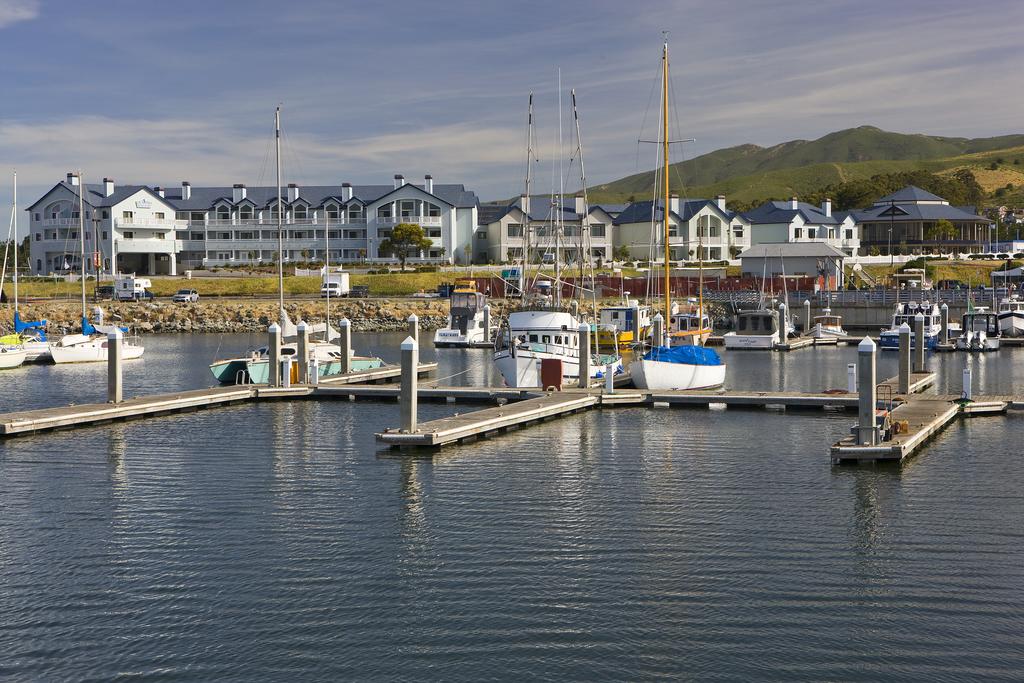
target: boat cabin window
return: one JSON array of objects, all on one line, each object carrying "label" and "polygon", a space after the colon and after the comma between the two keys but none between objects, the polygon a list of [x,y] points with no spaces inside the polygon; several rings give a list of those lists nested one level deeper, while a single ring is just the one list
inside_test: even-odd
[{"label": "boat cabin window", "polygon": [[530,334],[532,335],[529,335],[529,341],[534,343],[538,341],[538,335],[534,334]]},{"label": "boat cabin window", "polygon": [[542,343],[546,344],[550,344],[551,342],[551,336],[549,335],[543,335],[542,338]]},{"label": "boat cabin window", "polygon": [[294,355],[297,351],[293,348],[287,347],[283,347],[281,350],[281,354],[284,355]]}]

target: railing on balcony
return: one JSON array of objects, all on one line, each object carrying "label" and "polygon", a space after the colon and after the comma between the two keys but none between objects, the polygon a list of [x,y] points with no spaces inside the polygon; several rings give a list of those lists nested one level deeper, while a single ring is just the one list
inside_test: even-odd
[{"label": "railing on balcony", "polygon": [[411,223],[418,224],[422,226],[431,225],[438,226],[442,224],[442,218],[439,216],[427,216],[407,215],[405,216],[378,216],[376,222],[381,225],[396,225],[400,223]]},{"label": "railing on balcony", "polygon": [[182,220],[160,219],[153,218],[135,217],[128,218],[122,217],[114,219],[115,226],[121,228],[130,228],[161,229],[172,230],[180,228],[186,228],[188,225],[188,221]]},{"label": "railing on balcony", "polygon": [[182,243],[180,240],[167,239],[121,239],[117,241],[117,253],[164,253],[173,254],[181,249]]},{"label": "railing on balcony", "polygon": [[[277,218],[269,215],[262,218],[254,217],[248,218],[216,219],[210,219],[206,221],[184,221],[189,227],[198,228],[207,227],[212,228],[241,226],[239,227],[252,226],[277,227]],[[333,218],[313,217],[309,218],[299,218],[285,219],[283,224],[287,226],[321,226],[329,224],[331,228],[349,225],[366,225],[366,218],[347,218],[343,219]]]},{"label": "railing on balcony", "polygon": [[77,218],[49,218],[42,221],[43,227],[68,226],[79,226],[81,219]]}]

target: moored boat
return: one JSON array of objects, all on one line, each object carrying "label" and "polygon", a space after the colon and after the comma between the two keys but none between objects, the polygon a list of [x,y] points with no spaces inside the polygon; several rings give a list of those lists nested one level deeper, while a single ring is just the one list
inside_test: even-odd
[{"label": "moored boat", "polygon": [[999,303],[997,313],[997,317],[1000,331],[1002,336],[1011,337],[1017,337],[1024,336],[1024,302],[1016,295],[1002,299]]},{"label": "moored boat", "polygon": [[879,348],[886,350],[897,350],[899,346],[899,329],[902,324],[907,324],[911,329],[911,343],[916,344],[914,331],[916,315],[921,314],[924,319],[924,327],[925,345],[927,349],[935,349],[941,331],[940,312],[938,305],[933,303],[912,301],[896,304],[891,324],[889,328],[882,331],[880,335]]},{"label": "moored boat", "polygon": [[435,347],[470,347],[490,344],[491,340],[490,320],[483,312],[487,302],[484,294],[476,290],[475,280],[458,281],[450,297],[448,325],[435,331],[434,342]]},{"label": "moored boat", "polygon": [[962,320],[960,336],[956,338],[955,343],[957,350],[966,351],[994,351],[999,349],[1000,343],[999,321],[996,314],[990,312],[985,308],[978,307],[964,314]]},{"label": "moored boat", "polygon": [[820,315],[813,317],[812,324],[810,332],[811,336],[817,339],[836,338],[844,338],[849,335],[842,326],[842,320],[841,316],[832,314],[831,309],[826,307]]}]

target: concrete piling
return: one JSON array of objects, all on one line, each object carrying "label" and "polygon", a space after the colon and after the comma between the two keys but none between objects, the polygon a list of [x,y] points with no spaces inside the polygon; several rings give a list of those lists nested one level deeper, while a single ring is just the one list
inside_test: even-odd
[{"label": "concrete piling", "polygon": [[418,389],[418,341],[410,335],[401,343],[401,380],[399,397],[401,418],[400,426],[403,431],[410,433],[417,431]]},{"label": "concrete piling", "polygon": [[847,365],[847,392],[852,394],[857,392],[857,365],[853,363]]},{"label": "concrete piling", "polygon": [[804,327],[803,331],[804,335],[808,335],[811,331],[811,302],[807,299],[805,299],[804,304]]},{"label": "concrete piling", "polygon": [[107,398],[109,403],[120,403],[123,399],[122,351],[123,334],[120,329],[115,329],[107,334],[108,385]]},{"label": "concrete piling", "polygon": [[779,304],[778,309],[778,344],[782,345],[787,343],[787,323],[788,319],[787,314],[787,307],[784,302]]},{"label": "concrete piling", "polygon": [[339,337],[338,342],[341,367],[341,373],[346,374],[350,373],[352,368],[351,337],[351,326],[350,321],[346,318],[342,318],[339,322]]},{"label": "concrete piling", "polygon": [[268,384],[272,387],[280,386],[281,382],[280,362],[281,338],[281,327],[276,323],[272,323],[268,329],[268,355],[269,371]]},{"label": "concrete piling", "polygon": [[664,320],[660,312],[653,317],[651,328],[652,332],[652,347],[657,347],[665,345]]},{"label": "concrete piling", "polygon": [[908,324],[902,323],[898,331],[898,392],[903,395],[910,393],[911,361],[911,330]]},{"label": "concrete piling", "polygon": [[291,388],[291,374],[292,358],[289,356],[282,356],[279,360],[281,381],[280,386],[284,388]]},{"label": "concrete piling", "polygon": [[588,388],[590,380],[590,367],[591,357],[590,353],[591,343],[591,332],[590,325],[586,323],[581,323],[578,328],[579,354],[579,369],[578,384],[580,388]]},{"label": "concrete piling", "polygon": [[962,397],[968,400],[972,400],[973,396],[972,370],[971,370],[970,366],[966,366],[963,371],[962,376],[963,388],[962,393]]},{"label": "concrete piling", "polygon": [[919,373],[926,372],[925,363],[925,350],[926,344],[924,328],[924,314],[918,313],[914,319],[914,364],[913,371]]},{"label": "concrete piling", "polygon": [[605,389],[607,393],[612,394],[614,393],[614,363],[609,363],[605,368]]},{"label": "concrete piling", "polygon": [[948,343],[949,339],[949,309],[948,304],[943,303],[940,308],[940,333],[939,342],[944,345]]},{"label": "concrete piling", "polygon": [[858,378],[859,394],[858,411],[859,415],[857,440],[860,445],[872,446],[877,444],[877,432],[875,418],[875,413],[877,400],[876,375],[876,345],[869,337],[865,337],[858,347]]},{"label": "concrete piling", "polygon": [[418,347],[419,341],[419,335],[418,316],[415,314],[411,314],[407,320],[408,324],[408,332]]},{"label": "concrete piling", "polygon": [[298,379],[299,383],[308,383],[310,362],[309,353],[310,348],[309,341],[309,327],[304,321],[300,321],[296,328],[298,340],[297,344],[298,366]]},{"label": "concrete piling", "polygon": [[483,316],[484,338],[486,342],[492,341],[490,317],[491,309],[490,304],[486,304],[483,309]]}]

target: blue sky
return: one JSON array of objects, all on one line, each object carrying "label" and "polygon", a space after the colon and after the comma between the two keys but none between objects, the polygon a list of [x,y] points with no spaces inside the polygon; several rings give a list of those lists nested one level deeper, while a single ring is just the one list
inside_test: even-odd
[{"label": "blue sky", "polygon": [[[661,31],[669,29],[680,134],[698,139],[685,152],[688,157],[748,141],[766,145],[867,123],[902,132],[973,137],[1023,132],[1018,33],[1024,22],[1024,4],[1018,0],[965,2],[901,0],[546,2],[441,1],[339,2],[122,1],[0,0],[0,169],[19,168],[21,205],[26,205],[71,169],[80,167],[91,182],[110,175],[119,183],[271,184],[274,172],[268,155],[274,105],[283,104],[286,181],[309,184],[389,182],[396,172],[414,180],[430,172],[438,182],[463,182],[486,200],[516,195],[522,190],[526,93],[536,91],[540,167],[535,188],[549,190],[557,116],[556,69],[561,68],[563,87],[577,89],[590,185],[652,167],[652,151],[636,148],[659,60]],[[0,203],[10,206],[9,180],[3,181]]]}]

